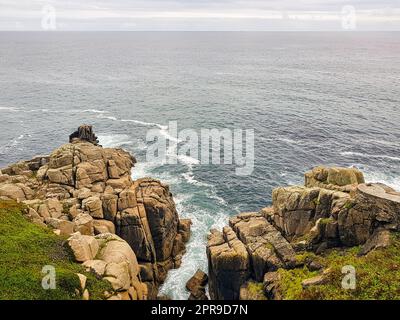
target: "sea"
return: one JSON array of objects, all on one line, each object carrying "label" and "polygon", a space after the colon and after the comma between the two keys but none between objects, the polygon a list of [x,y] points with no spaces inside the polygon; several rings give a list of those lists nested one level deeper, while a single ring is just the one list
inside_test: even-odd
[{"label": "sea", "polygon": [[[400,32],[0,32],[0,167],[41,154],[47,154],[68,140],[68,136],[82,124],[92,124],[102,146],[124,148],[132,153],[138,161],[132,172],[133,179],[148,176],[159,179],[170,186],[180,217],[193,219],[192,234],[180,268],[169,273],[160,293],[175,299],[187,299],[189,294],[185,289],[185,284],[198,268],[207,271],[206,247],[207,235],[211,228],[221,229],[231,216],[240,212],[257,211],[271,204],[271,192],[276,187],[304,183],[304,172],[318,165],[355,166],[364,172],[367,181],[386,183],[400,191]],[[175,164],[151,160],[147,155],[154,142],[148,139],[148,132],[158,132],[170,145],[183,143],[168,132],[171,121],[177,124],[179,130],[188,129],[199,133],[203,129],[253,130],[254,134],[254,169],[248,175],[237,175],[236,164],[206,164],[189,155],[177,155]]]}]

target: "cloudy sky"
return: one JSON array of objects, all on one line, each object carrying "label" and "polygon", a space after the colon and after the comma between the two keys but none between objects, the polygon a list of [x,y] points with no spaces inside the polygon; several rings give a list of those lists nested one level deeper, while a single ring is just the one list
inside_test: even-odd
[{"label": "cloudy sky", "polygon": [[247,0],[106,0],[0,0],[0,30],[160,30],[244,30],[270,31],[281,30],[395,30],[400,31],[400,0]]}]

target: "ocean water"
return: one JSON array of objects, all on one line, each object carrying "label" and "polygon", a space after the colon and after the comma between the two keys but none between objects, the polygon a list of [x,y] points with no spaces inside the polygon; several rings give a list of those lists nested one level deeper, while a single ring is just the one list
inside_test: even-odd
[{"label": "ocean water", "polygon": [[[198,32],[161,32],[15,33],[1,32],[0,38],[0,167],[39,154],[46,154],[68,140],[68,135],[83,123],[92,124],[103,146],[124,147],[136,156],[138,163],[131,173],[134,178],[149,176],[160,179],[170,185],[180,216],[193,219],[193,232],[181,268],[170,272],[160,292],[176,299],[186,299],[185,283],[198,268],[207,269],[205,250],[206,236],[209,228],[220,228],[226,224],[229,216],[242,211],[254,211],[271,204],[271,190],[278,186],[303,183],[303,172],[317,165],[357,166],[364,172],[368,181],[382,181],[400,190],[400,92],[400,33],[354,33],[350,32],[328,33]],[[236,176],[235,165],[202,165],[188,157],[179,157],[177,165],[163,164],[146,160],[146,133],[153,128],[168,138],[168,121],[177,121],[179,128],[253,129],[255,134],[255,168],[250,176]]]}]

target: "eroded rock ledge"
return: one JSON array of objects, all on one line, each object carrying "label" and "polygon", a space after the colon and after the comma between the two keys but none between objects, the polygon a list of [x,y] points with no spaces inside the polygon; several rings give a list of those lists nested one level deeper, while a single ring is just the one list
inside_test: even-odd
[{"label": "eroded rock ledge", "polygon": [[[365,255],[375,249],[388,246],[390,242],[390,232],[400,232],[400,193],[383,184],[366,184],[362,173],[354,168],[336,168],[318,167],[305,174],[305,185],[275,188],[272,195],[273,205],[258,212],[242,213],[229,219],[229,225],[220,232],[213,229],[208,237],[207,253],[209,268],[209,290],[211,299],[280,299],[278,289],[281,274],[277,270],[303,267],[304,261],[297,260],[297,253],[310,252],[321,254],[330,249],[362,245],[359,255]],[[325,283],[330,270],[324,270],[321,274],[304,282],[303,287]],[[317,270],[322,267],[311,261],[308,266],[310,270]]]},{"label": "eroded rock ledge", "polygon": [[131,170],[136,162],[135,158],[127,152],[121,149],[100,147],[91,126],[82,126],[70,136],[70,142],[53,151],[49,156],[39,156],[31,160],[18,162],[0,171],[0,199],[6,200],[10,199],[22,202],[27,206],[27,217],[33,222],[51,227],[58,234],[71,237],[67,241],[74,253],[76,260],[85,264],[89,270],[110,281],[115,291],[114,299],[156,299],[159,285],[165,280],[168,270],[179,267],[185,250],[185,242],[189,240],[191,220],[179,219],[172,196],[167,185],[155,179],[145,178],[132,181]]}]

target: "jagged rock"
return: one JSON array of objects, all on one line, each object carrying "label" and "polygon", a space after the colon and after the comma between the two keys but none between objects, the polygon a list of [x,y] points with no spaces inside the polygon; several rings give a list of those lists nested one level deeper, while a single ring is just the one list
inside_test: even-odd
[{"label": "jagged rock", "polygon": [[375,230],[373,234],[371,236],[362,247],[358,255],[360,256],[365,255],[371,251],[376,249],[388,247],[389,246],[391,242],[390,236],[390,232],[391,231],[382,229],[383,230]]},{"label": "jagged rock", "polygon": [[38,225],[45,226],[47,225],[44,223],[44,219],[36,212],[37,211],[29,207],[28,211],[29,212],[25,215],[28,220]]},{"label": "jagged rock", "polygon": [[150,263],[143,263],[141,264],[140,265],[140,278],[145,282],[153,282],[154,280],[154,268],[152,264]]},{"label": "jagged rock", "polygon": [[143,205],[138,205],[137,207],[124,210],[120,215],[117,215],[116,220],[117,234],[122,238],[127,241],[135,252],[140,261],[149,262],[155,262],[155,251],[150,230],[148,223],[145,209]]},{"label": "jagged rock", "polygon": [[328,268],[323,271],[323,273],[314,277],[303,280],[302,283],[301,282],[303,288],[306,288],[311,286],[320,285],[326,284],[329,280],[329,275],[331,274],[332,270]]},{"label": "jagged rock", "polygon": [[100,219],[94,219],[93,222],[94,228],[94,232],[97,236],[97,234],[106,233],[110,233],[115,234],[115,225],[111,221]]},{"label": "jagged rock", "polygon": [[179,222],[178,228],[178,232],[182,235],[182,239],[185,243],[189,241],[191,229],[192,221],[189,219],[180,219]]},{"label": "jagged rock", "polygon": [[87,141],[96,145],[98,144],[98,140],[94,133],[93,134],[92,126],[88,125],[82,125],[78,127],[78,130],[73,132],[69,137],[69,141],[72,142],[73,142],[74,139],[78,139],[82,140]]},{"label": "jagged rock", "polygon": [[99,197],[95,196],[94,196],[87,198],[82,201],[82,206],[84,210],[88,211],[90,215],[94,218],[101,219],[103,218],[103,209],[102,202]]},{"label": "jagged rock", "polygon": [[236,233],[238,237],[244,244],[249,253],[251,259],[253,275],[256,281],[262,281],[265,273],[269,271],[274,271],[281,267],[291,268],[295,266],[296,261],[295,256],[295,252],[291,246],[287,241],[264,217],[257,213],[243,213],[230,219],[230,225]]},{"label": "jagged rock", "polygon": [[186,285],[186,289],[190,292],[195,291],[200,288],[203,287],[205,287],[208,282],[208,276],[202,270],[198,269],[194,275],[187,281]]},{"label": "jagged rock", "polygon": [[55,229],[59,229],[61,235],[71,235],[73,232],[74,234],[74,223],[65,220],[54,218],[46,218],[45,221],[45,223]]},{"label": "jagged rock", "polygon": [[136,256],[134,252],[130,246],[121,238],[114,234],[109,233],[105,233],[94,236],[96,240],[97,239],[100,249],[96,257],[96,258],[104,261],[108,263],[112,262],[118,264],[122,262],[127,262],[128,268],[131,278],[135,278],[139,272],[139,267]]},{"label": "jagged rock", "polygon": [[104,218],[110,221],[114,222],[117,212],[117,210],[118,196],[117,196],[113,194],[104,194],[102,199],[103,211]]},{"label": "jagged rock", "polygon": [[104,275],[106,266],[107,264],[105,261],[101,260],[88,260],[83,263],[84,268],[85,267],[86,267],[86,271],[89,271],[96,275],[96,277],[100,278]]},{"label": "jagged rock", "polygon": [[[59,235],[78,232],[83,236],[102,236],[115,232],[129,243],[124,242],[133,255],[135,270],[130,269],[132,281],[137,281],[138,270],[137,256],[141,264],[149,266],[146,280],[146,288],[132,286],[131,294],[139,299],[156,296],[158,287],[166,277],[168,270],[180,266],[185,248],[184,243],[188,241],[190,233],[190,219],[179,221],[174,202],[168,187],[156,180],[148,178],[133,182],[131,178],[131,170],[136,160],[125,150],[98,146],[91,126],[81,126],[75,134],[71,135],[70,143],[63,145],[55,150],[47,157],[39,157],[7,167],[0,172],[0,199],[13,199],[24,202],[28,207],[26,214],[30,220],[42,225],[44,220]],[[80,239],[70,238],[70,243],[76,245],[76,255],[80,261],[93,260],[94,256],[87,244],[89,238]],[[98,238],[102,252],[108,252],[110,247],[116,246],[114,239],[108,239],[105,243],[103,238]],[[108,261],[111,258],[103,258],[108,262],[120,263],[122,261]],[[125,288],[124,297],[130,296]]]},{"label": "jagged rock", "polygon": [[83,235],[93,235],[94,233],[94,225],[93,218],[88,214],[84,213],[80,213],[75,217],[73,221],[75,225],[74,231],[79,232]]},{"label": "jagged rock", "polygon": [[182,253],[186,252],[185,251],[185,246],[182,235],[178,233],[179,234],[176,234],[173,244],[173,248],[170,257],[176,257]]},{"label": "jagged rock", "polygon": [[305,173],[305,187],[321,187],[326,189],[330,189],[350,192],[352,189],[351,185],[356,185],[365,182],[362,172],[355,168],[328,167],[321,167],[323,166],[314,168],[310,171]]},{"label": "jagged rock", "polygon": [[78,276],[80,283],[81,288],[81,292],[83,292],[85,290],[86,286],[87,277],[84,275],[79,273],[75,274]]},{"label": "jagged rock", "polygon": [[207,296],[204,288],[200,288],[202,289],[198,289],[190,293],[188,300],[209,300],[208,296]]},{"label": "jagged rock", "polygon": [[128,188],[132,183],[130,176],[123,176],[122,178],[118,179],[109,179],[106,181],[106,185],[110,187],[119,193],[120,192],[126,188]]},{"label": "jagged rock", "polygon": [[196,272],[187,282],[186,284],[186,288],[190,293],[188,300],[208,300],[206,293],[205,287],[208,282],[208,277],[204,272],[199,269]]},{"label": "jagged rock", "polygon": [[172,253],[174,240],[178,231],[178,216],[172,196],[169,190],[168,186],[161,184],[158,180],[148,179],[140,179],[135,182],[134,186],[137,191],[137,203],[144,205],[149,226],[154,244],[156,255],[158,261],[164,261],[170,258]]},{"label": "jagged rock", "polygon": [[302,283],[301,282],[303,288],[306,288],[310,286],[321,285],[326,283],[327,281],[326,277],[323,276],[323,275],[319,275],[308,279],[303,280]]},{"label": "jagged rock", "polygon": [[26,200],[27,198],[23,190],[20,186],[13,184],[7,184],[9,183],[0,185],[0,197],[2,197],[10,199],[19,201]]},{"label": "jagged rock", "polygon": [[209,271],[209,290],[211,299],[222,300],[231,299],[239,299],[241,285],[246,282],[250,275],[250,261],[248,253],[245,246],[237,237],[234,231],[229,227],[225,227],[222,233],[213,229],[208,237],[207,252]]},{"label": "jagged rock", "polygon": [[315,211],[320,189],[318,188],[310,188],[295,186],[293,187],[277,188],[273,190],[272,199],[273,197],[274,217],[274,223],[288,238],[292,238],[304,235],[314,226],[316,220]]},{"label": "jagged rock", "polygon": [[78,232],[68,238],[67,243],[71,249],[74,255],[76,261],[81,262],[85,262],[85,261],[94,259],[98,251],[99,247],[98,243],[94,237],[85,235],[82,235]]},{"label": "jagged rock", "polygon": [[119,291],[124,290],[128,290],[130,287],[130,280],[129,267],[128,262],[124,261],[119,263],[111,262],[107,263],[105,270],[104,279],[110,282],[114,290]]},{"label": "jagged rock", "polygon": [[281,294],[279,288],[279,286],[281,279],[279,272],[275,271],[273,272],[267,272],[264,276],[263,283],[263,287],[264,293],[268,299],[273,300],[280,300],[281,298]]},{"label": "jagged rock", "polygon": [[54,199],[47,199],[45,202],[49,215],[53,218],[58,218],[62,215],[63,207],[59,200],[52,198]]},{"label": "jagged rock", "polygon": [[48,180],[52,183],[67,185],[72,186],[74,185],[73,174],[73,168],[71,164],[62,167],[54,169],[48,169],[46,173]]},{"label": "jagged rock", "polygon": [[375,184],[362,184],[358,185],[355,195],[355,209],[363,212],[370,211],[376,224],[395,230],[400,230],[400,193],[389,187],[383,184],[373,183]]}]

